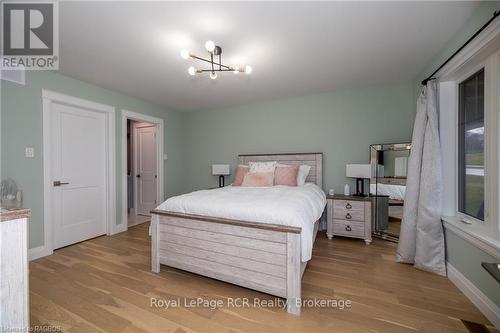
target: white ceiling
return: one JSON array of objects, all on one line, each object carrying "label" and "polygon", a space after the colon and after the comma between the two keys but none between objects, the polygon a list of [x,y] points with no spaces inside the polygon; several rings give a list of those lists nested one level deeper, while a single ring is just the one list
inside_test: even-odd
[{"label": "white ceiling", "polygon": [[[322,2],[318,3],[280,2],[222,2],[216,3],[168,2],[60,2],[60,66],[62,73],[94,84],[140,98],[150,102],[180,110],[201,110],[225,107],[258,101],[379,84],[412,81],[429,61],[460,28],[476,7],[478,2]],[[184,48],[205,56],[204,41],[211,39],[223,48],[224,61],[230,65],[251,64],[254,70],[250,76],[222,72],[217,80],[210,80],[207,75],[192,77],[187,74],[187,67],[197,63],[180,58],[180,50]]]}]

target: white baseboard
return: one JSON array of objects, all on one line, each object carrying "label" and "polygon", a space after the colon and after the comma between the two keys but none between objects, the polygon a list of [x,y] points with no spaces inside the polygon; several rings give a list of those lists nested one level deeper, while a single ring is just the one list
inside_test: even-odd
[{"label": "white baseboard", "polygon": [[123,222],[121,224],[117,225],[116,224],[110,234],[110,235],[114,235],[119,233],[127,231],[128,228],[127,223]]},{"label": "white baseboard", "polygon": [[53,251],[48,249],[45,245],[44,245],[29,249],[28,250],[28,260],[30,261],[43,257],[50,255],[54,252]]},{"label": "white baseboard", "polygon": [[498,329],[500,329],[500,308],[494,303],[481,291],[469,280],[459,271],[449,263],[447,261],[447,267],[448,277],[455,285],[459,290],[463,292],[466,297],[482,312],[485,317],[489,319],[494,326]]}]

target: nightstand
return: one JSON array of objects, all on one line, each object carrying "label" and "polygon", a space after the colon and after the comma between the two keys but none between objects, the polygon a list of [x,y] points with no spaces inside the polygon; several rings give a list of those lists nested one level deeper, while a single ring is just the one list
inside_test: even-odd
[{"label": "nightstand", "polygon": [[338,195],[328,196],[327,197],[327,235],[328,239],[332,239],[335,236],[342,236],[363,239],[368,246],[372,240],[372,226],[371,222],[372,218],[371,209],[372,205],[372,201],[370,197],[362,197]]}]

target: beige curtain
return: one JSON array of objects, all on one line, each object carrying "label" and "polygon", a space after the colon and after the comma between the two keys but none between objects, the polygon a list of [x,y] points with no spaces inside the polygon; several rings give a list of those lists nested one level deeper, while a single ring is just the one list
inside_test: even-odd
[{"label": "beige curtain", "polygon": [[416,268],[436,273],[440,275],[446,276],[444,234],[441,220],[442,210],[442,197],[443,193],[442,180],[441,150],[439,139],[438,107],[437,87],[435,81],[429,81],[422,91],[417,101],[417,108],[412,140],[412,147],[408,163],[407,184],[402,224],[396,259],[398,262],[414,264]]}]

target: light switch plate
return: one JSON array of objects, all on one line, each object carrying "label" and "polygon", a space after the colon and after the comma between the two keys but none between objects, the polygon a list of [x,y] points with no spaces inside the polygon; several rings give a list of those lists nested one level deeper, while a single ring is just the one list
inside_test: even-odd
[{"label": "light switch plate", "polygon": [[167,160],[167,154],[164,154],[163,157],[164,160]]},{"label": "light switch plate", "polygon": [[34,148],[32,147],[26,147],[25,150],[25,157],[29,158],[33,158],[34,156]]}]

